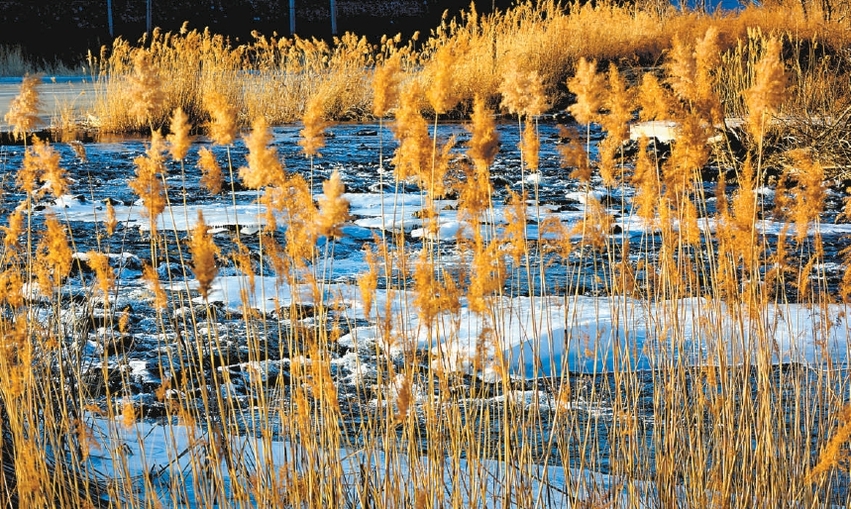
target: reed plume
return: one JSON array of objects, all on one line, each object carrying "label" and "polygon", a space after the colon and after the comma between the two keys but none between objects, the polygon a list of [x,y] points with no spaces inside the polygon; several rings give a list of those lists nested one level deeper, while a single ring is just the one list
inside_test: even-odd
[{"label": "reed plume", "polygon": [[36,265],[35,272],[40,290],[45,296],[49,296],[51,291],[57,287],[70,272],[72,264],[72,252],[68,242],[67,232],[54,215],[50,214],[45,219],[45,228],[36,250]]},{"label": "reed plume", "polygon": [[22,210],[14,210],[8,217],[8,226],[2,226],[0,229],[3,233],[3,244],[7,256],[11,255],[14,256],[19,252],[20,246],[20,238],[24,230],[24,216]]},{"label": "reed plume", "polygon": [[161,78],[149,52],[142,50],[137,50],[133,59],[133,74],[129,75],[127,79],[129,83],[129,101],[131,102],[130,113],[138,122],[153,125],[156,115],[163,107],[166,97],[163,90]]},{"label": "reed plume", "polygon": [[683,101],[687,101],[696,97],[696,90],[695,77],[697,73],[697,65],[694,55],[693,49],[687,44],[682,41],[680,37],[676,36],[672,42],[672,46],[664,64],[667,78],[667,82],[676,96]]},{"label": "reed plume", "polygon": [[210,120],[207,126],[208,133],[213,143],[224,146],[230,145],[235,141],[237,126],[237,111],[228,98],[220,92],[216,91],[209,91],[203,95],[203,103],[210,116]]},{"label": "reed plume", "polygon": [[373,304],[378,282],[378,265],[375,250],[364,246],[364,259],[368,269],[367,273],[361,274],[357,277],[357,282],[361,298],[364,315],[368,319],[372,311]]},{"label": "reed plume", "polygon": [[397,105],[399,98],[399,87],[402,77],[401,54],[395,53],[375,69],[372,83],[373,97],[373,114],[378,118],[382,118],[386,116],[389,110]]},{"label": "reed plume", "polygon": [[585,215],[582,220],[583,225],[580,230],[582,234],[581,245],[591,248],[598,251],[604,251],[608,246],[608,236],[611,231],[613,223],[613,218],[598,199],[589,197],[585,207]]},{"label": "reed plume", "polygon": [[757,209],[756,190],[758,185],[752,160],[749,156],[745,161],[739,173],[739,185],[731,200],[729,221],[724,230],[730,241],[726,249],[733,257],[736,264],[740,261],[747,270],[751,269],[759,258],[760,252],[759,244],[756,240],[756,234],[753,225],[758,213]]},{"label": "reed plume", "polygon": [[327,181],[323,182],[323,195],[318,199],[319,209],[319,213],[316,222],[317,235],[333,238],[339,237],[341,234],[340,226],[349,219],[349,201],[343,197],[345,187],[342,181],[339,171],[335,170]]},{"label": "reed plume", "polygon": [[15,139],[24,139],[28,133],[32,132],[37,126],[39,122],[38,115],[42,104],[40,97],[38,88],[41,83],[41,76],[37,75],[26,75],[23,79],[21,85],[20,90],[17,96],[11,100],[8,112],[4,116],[5,121],[12,126],[12,133]]},{"label": "reed plume", "polygon": [[106,254],[95,251],[90,251],[86,253],[86,264],[95,272],[96,280],[96,288],[104,297],[104,304],[108,309],[109,303],[108,296],[114,287],[115,281],[115,274],[109,263],[109,258]]},{"label": "reed plume", "polygon": [[629,90],[626,80],[621,74],[614,63],[610,63],[608,74],[608,84],[603,102],[603,106],[607,112],[600,120],[601,125],[607,134],[607,138],[612,138],[614,142],[619,144],[629,140],[629,124],[632,119],[632,115],[634,104],[633,93]]},{"label": "reed plume", "polygon": [[520,150],[523,155],[524,161],[527,169],[532,172],[536,172],[539,168],[540,148],[540,141],[535,124],[527,121],[522,132],[521,139],[519,146]]},{"label": "reed plume", "polygon": [[623,143],[629,139],[629,123],[632,118],[633,100],[631,92],[628,88],[625,80],[621,75],[616,66],[612,63],[609,68],[608,77],[608,88],[603,103],[607,113],[600,118],[601,125],[607,136],[600,145],[600,174],[605,185],[612,186],[616,184],[619,176],[617,170],[623,166],[616,163],[615,159],[618,151],[622,149]]},{"label": "reed plume", "polygon": [[303,128],[300,132],[301,137],[297,143],[302,147],[305,156],[312,158],[319,155],[319,150],[325,146],[324,136],[324,132],[328,125],[323,119],[324,111],[325,98],[323,94],[319,93],[313,95],[308,99],[302,119],[303,123]]},{"label": "reed plume", "polygon": [[114,207],[111,200],[108,200],[106,206],[106,217],[105,222],[106,232],[108,236],[112,236],[114,233],[118,223]]},{"label": "reed plume", "polygon": [[206,147],[202,147],[198,152],[198,166],[201,170],[202,174],[200,181],[200,185],[214,195],[221,193],[223,186],[223,176],[222,169],[212,151]]},{"label": "reed plume", "polygon": [[819,455],[819,461],[811,470],[807,477],[808,482],[815,482],[817,477],[827,472],[848,458],[848,451],[844,450],[845,446],[851,439],[851,405],[847,405],[842,409],[839,417],[841,424],[825,446]]},{"label": "reed plume", "polygon": [[794,171],[794,178],[797,183],[794,190],[794,201],[792,205],[790,215],[795,225],[795,239],[800,244],[807,238],[810,224],[817,222],[823,211],[826,197],[825,173],[823,168],[814,158],[810,151],[803,149],[797,149],[787,153],[794,166],[786,171]]},{"label": "reed plume", "polygon": [[760,143],[764,135],[767,119],[777,111],[789,95],[789,78],[786,72],[781,58],[782,42],[776,38],[766,40],[763,54],[756,66],[754,84],[743,93],[748,112],[747,121],[748,132]]},{"label": "reed plume", "polygon": [[191,127],[188,121],[188,117],[181,107],[174,110],[170,126],[170,133],[167,137],[169,144],[169,150],[174,160],[181,161],[185,158],[191,145],[192,140],[189,134]]},{"label": "reed plume", "polygon": [[[288,226],[285,234],[286,242],[285,251],[297,268],[302,268],[305,262],[314,258],[316,246],[316,234],[317,212],[309,185],[300,174],[294,174],[287,181],[279,197],[280,201],[279,209],[286,213]],[[270,209],[275,208],[274,204]]]},{"label": "reed plume", "polygon": [[24,274],[14,266],[0,272],[0,303],[8,306],[12,309],[17,309],[23,306],[25,302],[25,295],[22,290],[24,287]]},{"label": "reed plume", "polygon": [[534,117],[543,114],[549,106],[541,77],[537,71],[524,72],[515,68],[506,73],[499,87],[499,91],[502,96],[501,106],[511,113],[521,116]]},{"label": "reed plume", "polygon": [[425,186],[428,197],[432,200],[438,199],[446,195],[448,189],[446,180],[446,176],[449,171],[450,163],[452,156],[452,150],[455,145],[455,138],[454,136],[444,142],[440,147],[435,147],[439,150],[434,154],[430,174],[420,176],[420,180]]},{"label": "reed plume", "polygon": [[249,151],[247,157],[248,167],[242,167],[237,171],[245,186],[251,189],[258,189],[268,186],[281,186],[286,182],[286,177],[276,149],[268,146],[272,139],[265,119],[261,116],[254,120],[251,133],[245,137],[245,144]]},{"label": "reed plume", "polygon": [[199,286],[199,291],[203,299],[207,301],[212,283],[218,272],[218,268],[216,262],[216,257],[220,255],[220,250],[214,242],[206,224],[201,210],[199,208],[196,224],[192,231],[189,242],[189,250],[192,261],[192,270],[195,278]]},{"label": "reed plume", "polygon": [[507,274],[504,258],[501,252],[501,243],[497,241],[485,242],[478,236],[473,256],[470,273],[470,280],[467,292],[467,299],[470,311],[481,314],[487,312],[487,301],[488,297],[499,292],[502,288]]},{"label": "reed plume", "polygon": [[585,148],[580,139],[580,135],[575,127],[571,127],[559,126],[559,134],[561,141],[557,148],[560,155],[560,163],[563,168],[574,168],[568,177],[579,180],[582,184],[589,184],[592,174],[589,158]]},{"label": "reed plume", "polygon": [[133,162],[136,167],[136,177],[127,184],[142,201],[144,206],[142,214],[149,219],[152,235],[156,233],[156,220],[166,207],[166,189],[161,176],[166,172],[163,154],[165,147],[165,143],[159,131],[153,131],[151,143],[145,155],[136,157]]},{"label": "reed plume", "polygon": [[69,182],[66,170],[59,165],[61,156],[46,142],[37,137],[33,137],[33,142],[24,155],[23,165],[17,176],[17,184],[28,193],[35,193],[37,183],[42,182],[46,184],[43,190],[47,190],[56,197],[66,194]]},{"label": "reed plume", "polygon": [[567,81],[567,87],[576,97],[575,103],[568,108],[569,113],[575,118],[578,123],[586,125],[599,120],[599,111],[603,107],[605,87],[605,78],[597,72],[597,60],[588,61],[583,57],[578,60],[574,76]]},{"label": "reed plume", "polygon": [[500,139],[496,126],[493,112],[488,108],[485,100],[481,95],[477,94],[474,99],[471,123],[467,128],[471,134],[467,147],[467,154],[473,161],[476,169],[489,169],[499,151]]},{"label": "reed plume", "polygon": [[490,179],[490,167],[498,154],[500,146],[500,140],[493,113],[487,106],[485,99],[480,95],[475,95],[471,122],[464,127],[470,132],[470,139],[467,144],[467,154],[473,162],[472,168],[468,165],[464,166],[465,179],[459,197],[459,211],[470,219],[475,218],[482,214],[489,206],[492,193],[492,185]]},{"label": "reed plume", "polygon": [[431,329],[440,315],[444,313],[457,314],[461,306],[459,293],[451,277],[439,278],[433,259],[429,257],[428,250],[422,250],[418,259],[414,272],[414,288],[415,296],[413,302],[422,324]]},{"label": "reed plume", "polygon": [[402,181],[412,178],[421,179],[431,167],[432,157],[432,144],[426,121],[422,116],[418,107],[421,91],[420,87],[415,81],[404,88],[400,97],[400,104],[396,114],[396,121],[393,128],[394,136],[399,142],[392,161],[396,179]]},{"label": "reed plume", "polygon": [[674,110],[674,105],[671,99],[669,90],[663,86],[661,82],[657,76],[650,72],[646,72],[642,76],[637,95],[637,101],[641,120],[649,121],[652,120],[669,120],[673,118]]},{"label": "reed plume", "polygon": [[638,216],[648,225],[652,226],[656,223],[657,209],[662,191],[657,167],[651,159],[648,149],[648,140],[645,136],[639,140],[639,147],[634,170],[631,180],[632,185],[636,188],[636,195],[633,201]]},{"label": "reed plume", "polygon": [[516,266],[520,265],[527,248],[526,238],[527,220],[527,197],[525,193],[519,195],[515,192],[510,190],[506,202],[505,219],[507,223],[502,235],[502,239],[506,245],[506,250]]},{"label": "reed plume", "polygon": [[692,188],[694,182],[695,172],[701,170],[708,163],[710,154],[708,141],[712,134],[712,129],[698,114],[690,113],[681,118],[676,140],[672,147],[670,159],[663,166],[663,179],[669,190],[670,195],[679,197]]},{"label": "reed plume", "polygon": [[455,106],[458,102],[459,98],[457,94],[455,79],[453,71],[457,61],[463,56],[464,49],[462,44],[445,44],[439,47],[429,64],[430,76],[429,85],[425,92],[427,100],[436,114],[444,114]]}]

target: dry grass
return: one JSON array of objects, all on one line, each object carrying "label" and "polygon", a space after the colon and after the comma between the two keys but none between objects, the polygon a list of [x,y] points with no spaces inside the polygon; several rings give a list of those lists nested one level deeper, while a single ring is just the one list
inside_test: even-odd
[{"label": "dry grass", "polygon": [[[446,22],[421,42],[386,39],[376,46],[349,34],[331,43],[261,37],[236,49],[208,32],[155,33],[136,47],[120,41],[96,60],[100,93],[96,112],[104,131],[151,131],[146,153],[137,157],[130,187],[139,198],[150,230],[150,256],[142,270],[158,335],[165,429],[190,434],[170,464],[135,476],[121,441],[143,441],[140,406],[129,399],[129,373],[102,381],[101,408],[75,346],[90,331],[62,320],[68,310],[91,313],[61,289],[79,258],[72,255],[75,234],[61,216],[47,216],[41,229],[32,225],[36,195],[65,193],[68,175],[49,143],[36,139],[27,145],[16,183],[23,196],[4,228],[0,281],[0,421],[3,506],[72,507],[107,505],[155,508],[157,492],[172,503],[193,498],[198,507],[461,507],[471,503],[504,507],[821,507],[830,502],[847,503],[848,380],[843,366],[778,364],[774,357],[778,323],[766,317],[789,308],[791,294],[818,317],[851,293],[847,282],[834,295],[822,278],[826,258],[819,227],[825,204],[825,165],[817,146],[781,147],[786,167],[772,168],[766,153],[777,117],[844,103],[847,91],[832,91],[820,78],[832,64],[804,60],[804,41],[815,41],[837,56],[848,35],[822,11],[768,6],[727,14],[676,13],[653,4],[643,8],[539,2],[484,18],[472,12]],[[336,246],[350,213],[340,172],[322,183],[323,196],[314,202],[312,179],[286,171],[268,125],[300,120],[300,147],[311,160],[325,148],[328,121],[385,116],[393,113],[397,145],[392,162],[397,183],[414,183],[422,190],[425,239],[419,251],[402,235],[378,234],[365,257],[369,269],[356,277],[360,303],[376,332],[369,354],[375,377],[356,390],[375,402],[347,421],[348,400],[338,392],[332,359],[346,319],[329,287]],[[543,378],[526,387],[512,377],[501,345],[511,325],[512,303],[529,293],[534,339],[545,334],[543,297],[557,298],[567,309],[581,301],[580,281],[592,279],[610,299],[597,301],[599,315],[632,316],[645,311],[655,343],[643,353],[626,341],[605,352],[589,337],[567,337],[568,346],[591,360],[611,354],[613,371],[605,376]],[[599,175],[608,190],[633,185],[638,213],[652,228],[636,239],[616,241],[611,208],[628,215],[627,203],[605,205],[589,195],[579,222],[548,220],[538,238],[527,238],[526,223],[541,220],[537,185],[508,193],[500,229],[490,172],[499,148],[494,107],[513,115],[520,130],[522,176],[539,170],[539,117],[566,103],[579,125],[564,130],[563,165],[586,188]],[[169,170],[197,148],[190,126],[202,125],[214,144],[228,147],[227,171],[206,146],[199,150],[203,188],[220,195],[224,173],[246,188],[258,190],[269,215],[252,252],[239,232],[213,237],[200,213],[191,234],[158,230],[157,219],[168,209]],[[109,300],[121,291],[102,251],[88,252],[85,262],[93,273],[86,301],[104,310],[98,340],[117,345],[133,334],[134,325]],[[470,267],[446,265],[439,243],[437,199],[456,190],[460,220],[474,235],[457,243]],[[632,117],[676,120],[679,135],[663,160],[642,140],[633,159],[621,150]],[[484,326],[463,373],[423,359],[442,357],[440,337],[458,335],[464,303]],[[247,276],[240,317],[228,317],[207,298],[220,268],[228,264]],[[230,339],[223,319],[237,320],[246,349],[250,407],[231,393],[234,373],[221,367]],[[460,111],[470,113],[466,166],[454,182],[448,171],[455,140],[438,138],[438,121]],[[256,276],[275,276],[277,289],[296,288],[294,302],[270,315],[255,309]],[[743,156],[709,142],[729,111],[744,117]],[[36,87],[26,82],[9,118],[26,140],[38,102]],[[290,362],[277,376],[262,370],[270,337]],[[549,460],[577,468],[558,484],[535,483]],[[702,171],[717,161],[727,161],[712,197],[704,194]],[[87,460],[99,446],[116,473],[107,483]],[[163,279],[157,268],[173,262],[198,286]],[[784,223],[783,231],[771,244],[757,222],[768,215]],[[776,210],[766,210],[758,197],[773,172]],[[816,320],[814,335],[824,341],[845,324]],[[110,204],[97,238],[115,235],[117,220]],[[249,153],[235,172],[229,148],[240,138]],[[606,135],[598,154],[592,150],[590,122],[600,124]],[[278,441],[299,445],[283,457],[271,457]],[[659,369],[644,372],[632,363],[642,353]],[[566,280],[557,284],[545,277],[552,266],[562,267]],[[90,426],[92,414],[103,414],[106,429]],[[584,471],[609,471],[609,485]],[[419,318],[419,331],[406,322],[408,309]],[[436,350],[417,351],[418,334]],[[631,243],[657,258],[635,257]]]}]

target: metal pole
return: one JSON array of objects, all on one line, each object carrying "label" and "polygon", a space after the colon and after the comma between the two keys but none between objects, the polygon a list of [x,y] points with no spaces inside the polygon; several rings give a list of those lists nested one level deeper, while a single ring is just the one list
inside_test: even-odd
[{"label": "metal pole", "polygon": [[336,15],[337,17],[336,6],[336,0],[330,0],[330,4],[331,26],[331,31],[332,35],[337,35],[337,22]]},{"label": "metal pole", "polygon": [[289,18],[290,34],[291,36],[295,35],[296,26],[295,11],[295,0],[289,0]]},{"label": "metal pole", "polygon": [[112,8],[112,0],[107,0],[107,7],[108,27],[110,38],[114,37],[113,11]]}]

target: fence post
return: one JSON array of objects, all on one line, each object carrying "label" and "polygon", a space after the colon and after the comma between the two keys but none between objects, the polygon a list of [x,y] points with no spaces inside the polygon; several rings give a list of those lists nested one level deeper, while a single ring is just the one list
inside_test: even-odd
[{"label": "fence post", "polygon": [[114,37],[113,11],[112,8],[112,0],[107,0],[107,8],[108,28],[109,34],[111,38]]},{"label": "fence post", "polygon": [[152,32],[152,0],[146,0],[146,33],[150,36]]}]

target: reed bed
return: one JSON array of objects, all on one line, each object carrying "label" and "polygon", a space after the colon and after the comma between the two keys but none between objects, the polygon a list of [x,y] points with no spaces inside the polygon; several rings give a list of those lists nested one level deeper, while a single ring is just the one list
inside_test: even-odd
[{"label": "reed bed", "polygon": [[[38,80],[27,81],[6,119],[26,143],[2,229],[0,389],[2,498],[6,507],[251,507],[821,507],[848,505],[849,376],[834,352],[848,352],[846,308],[851,282],[846,248],[839,283],[829,283],[823,234],[829,169],[843,165],[842,154],[777,133],[812,108],[844,105],[845,96],[817,79],[836,63],[801,58],[822,51],[838,55],[846,36],[835,22],[783,5],[710,16],[659,9],[540,2],[483,18],[472,11],[410,41],[387,37],[375,46],[351,34],[327,43],[262,37],[239,48],[204,30],[154,35],[134,47],[120,40],[94,60],[101,89],[95,112],[103,131],[149,133],[127,184],[139,201],[141,233],[126,227],[112,202],[105,203],[92,231],[74,232],[66,215],[43,211],[44,200],[64,199],[73,183],[56,147],[31,135]],[[365,247],[364,269],[345,285],[334,279],[335,252],[345,240],[352,205],[340,172],[321,177],[314,164],[335,140],[326,136],[331,121],[370,118],[393,134],[393,146],[375,145],[385,221]],[[556,142],[540,135],[546,114],[564,108],[568,119],[557,141],[562,165],[584,193],[577,220],[548,215],[539,194],[542,146]],[[225,233],[189,209],[185,191],[190,161],[198,161],[203,189],[239,211]],[[144,326],[157,341],[155,401],[135,398],[128,351]],[[495,189],[491,173],[501,147],[495,120],[501,116],[517,127],[519,188]],[[299,156],[310,160],[310,172],[288,171],[268,126],[300,121]],[[677,122],[668,154],[646,137],[629,144],[630,125],[637,119]],[[114,259],[127,244],[140,246],[139,284],[122,289]],[[393,226],[406,186],[419,189],[416,209],[420,238]],[[363,371],[344,395],[338,373],[342,342]],[[439,135],[441,122],[465,114],[466,142]],[[238,281],[236,310],[217,301],[223,280]],[[640,235],[617,235],[617,219],[633,215],[644,225]],[[447,197],[458,210],[457,238],[442,228]],[[127,293],[146,303],[146,319],[132,322]],[[575,318],[589,309],[594,322],[610,323],[610,330],[577,327]],[[164,463],[146,463],[152,442],[166,449]],[[236,206],[246,189],[257,194],[250,213]],[[82,296],[68,289],[72,279],[85,288]],[[725,123],[731,112],[742,119],[729,129]],[[82,254],[75,246],[84,242],[97,247]],[[803,316],[806,335],[792,318]],[[591,188],[604,188],[605,204]]]}]

